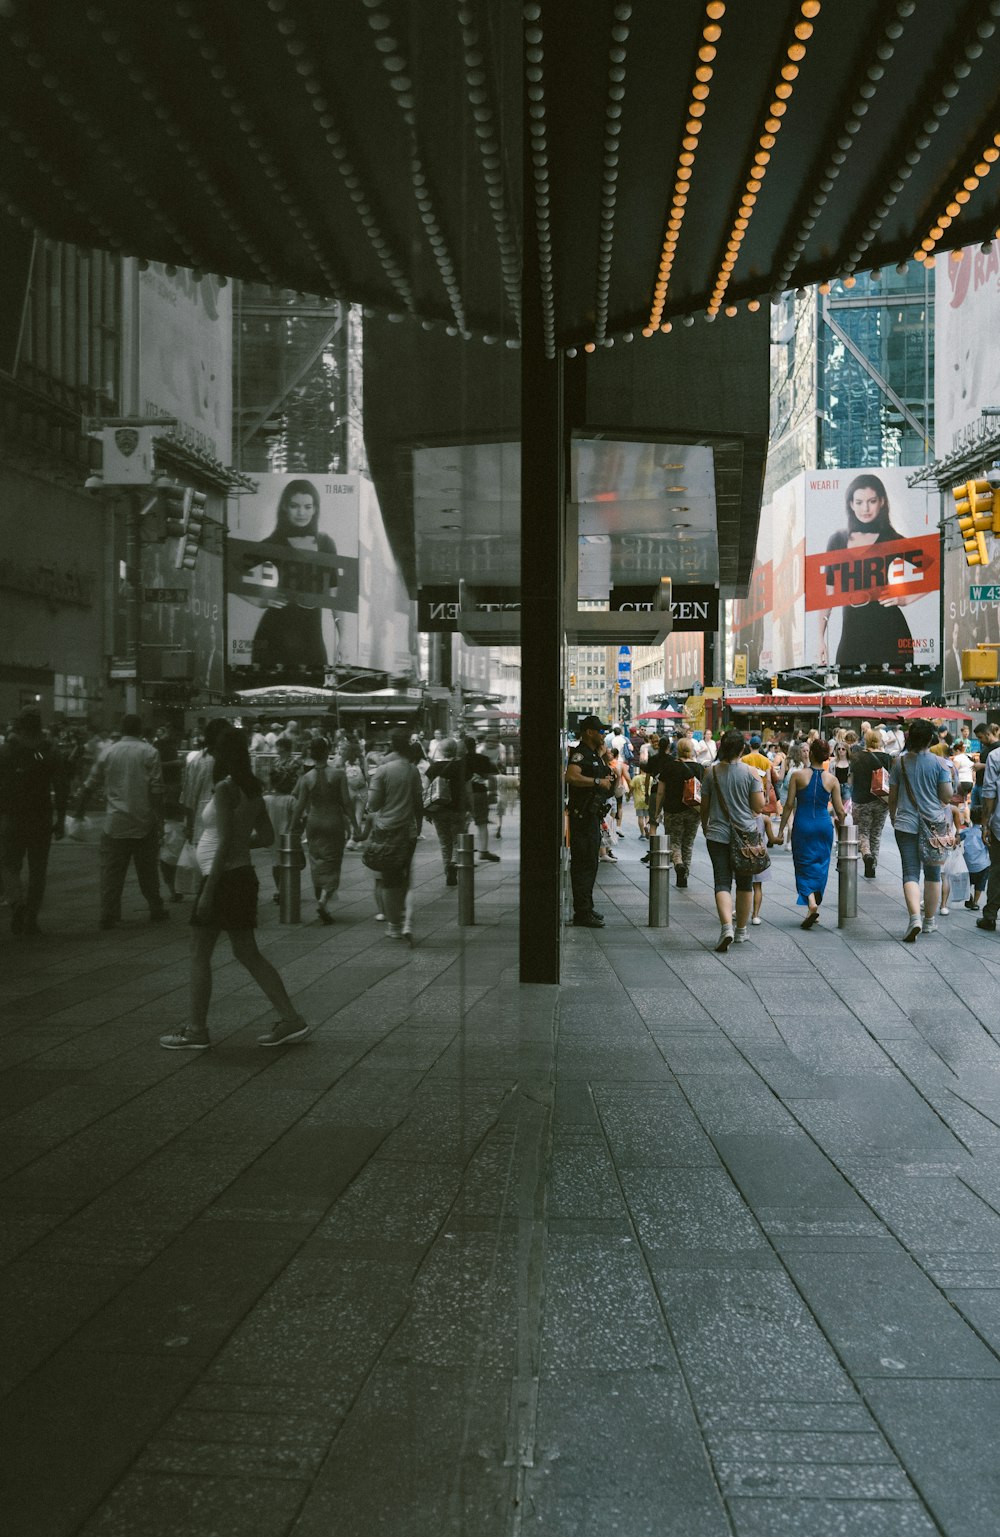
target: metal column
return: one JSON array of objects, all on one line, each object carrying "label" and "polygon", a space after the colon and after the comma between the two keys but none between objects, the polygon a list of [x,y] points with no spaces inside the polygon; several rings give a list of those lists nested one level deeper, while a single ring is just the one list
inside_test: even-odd
[{"label": "metal column", "polygon": [[669,928],[669,881],[671,866],[670,841],[668,834],[652,834],[649,840],[649,865],[648,926],[654,928]]},{"label": "metal column", "polygon": [[280,835],[278,854],[279,880],[279,923],[292,925],[300,923],[301,901],[300,885],[303,856],[301,840],[297,833],[289,831]]},{"label": "metal column", "polygon": [[859,847],[857,826],[851,820],[840,826],[838,840],[838,928],[843,927],[847,921],[857,917],[858,874]]},{"label": "metal column", "polygon": [[458,926],[474,926],[475,922],[474,886],[475,876],[474,853],[474,836],[470,834],[460,834],[455,838],[454,853],[454,863],[457,874],[458,912]]}]

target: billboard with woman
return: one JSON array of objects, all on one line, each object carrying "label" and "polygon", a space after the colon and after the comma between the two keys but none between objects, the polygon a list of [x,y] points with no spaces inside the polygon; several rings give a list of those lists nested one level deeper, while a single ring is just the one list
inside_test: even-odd
[{"label": "billboard with woman", "polygon": [[229,665],[275,671],[279,669],[321,674],[332,665],[358,665],[359,476],[270,474],[258,476],[258,491],[240,496],[230,510],[227,559]]},{"label": "billboard with woman", "polygon": [[808,472],[805,476],[805,569],[806,663],[818,667],[936,666],[940,657],[940,543],[937,492],[907,489],[905,468],[880,469],[876,471],[846,469]]}]

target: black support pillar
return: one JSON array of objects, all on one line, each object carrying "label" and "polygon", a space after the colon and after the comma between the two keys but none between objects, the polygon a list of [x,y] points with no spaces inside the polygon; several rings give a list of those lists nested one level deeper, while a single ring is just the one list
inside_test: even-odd
[{"label": "black support pillar", "polygon": [[557,983],[559,979],[561,861],[563,802],[560,736],[563,724],[562,676],[564,531],[566,498],[562,352],[546,358],[529,126],[525,116],[523,169],[523,323],[521,355],[521,527],[522,765],[532,765],[530,788],[521,783],[520,980],[524,983]]}]

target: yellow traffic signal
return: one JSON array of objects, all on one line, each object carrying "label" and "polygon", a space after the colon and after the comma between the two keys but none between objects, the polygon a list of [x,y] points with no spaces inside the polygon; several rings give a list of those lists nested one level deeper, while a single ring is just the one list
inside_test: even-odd
[{"label": "yellow traffic signal", "polygon": [[575,688],[577,680],[575,673],[571,673],[569,679],[569,683],[571,688]]},{"label": "yellow traffic signal", "polygon": [[1000,494],[996,493],[988,480],[978,478],[951,489],[955,500],[958,525],[962,535],[967,564],[971,566],[985,565],[989,562],[984,535],[1000,526]]}]

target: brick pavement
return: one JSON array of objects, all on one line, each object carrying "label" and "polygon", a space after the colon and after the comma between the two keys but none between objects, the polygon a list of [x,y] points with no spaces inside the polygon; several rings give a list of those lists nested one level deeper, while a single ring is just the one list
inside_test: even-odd
[{"label": "brick pavement", "polygon": [[506,821],[501,865],[478,868],[477,929],[459,932],[431,841],[417,853],[417,948],[402,950],[372,920],[370,877],[350,855],[336,926],[281,929],[267,904],[261,940],[318,1030],[302,1047],[265,1054],[254,1039],[273,1015],[219,946],[212,1024],[218,1046],[196,1059],[158,1050],[157,1035],[185,1019],[187,936],[180,904],[168,925],[146,926],[133,886],[123,927],[98,935],[95,851],[66,843],[54,850],[44,936],[16,941],[0,931],[2,1403],[4,1529],[16,1537],[304,1537],[512,1533],[794,1537],[982,1537],[1000,1528],[1000,951],[962,909],[914,948],[903,946],[897,861],[886,850],[883,880],[862,884],[860,920],[838,934],[833,911],[809,934],[798,930],[788,854],[777,854],[761,927],[750,944],[719,958],[704,844],[687,893],[673,893],[670,931],[646,931],[641,845],[632,837],[600,877],[607,930],[568,932],[561,988],[519,988],[516,979],[516,822]]}]

